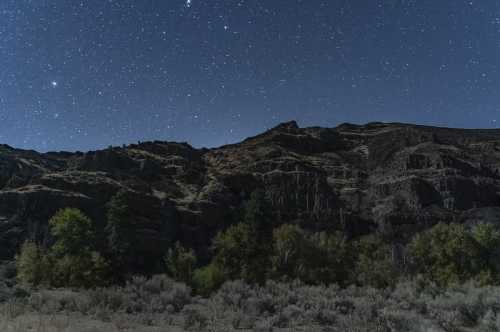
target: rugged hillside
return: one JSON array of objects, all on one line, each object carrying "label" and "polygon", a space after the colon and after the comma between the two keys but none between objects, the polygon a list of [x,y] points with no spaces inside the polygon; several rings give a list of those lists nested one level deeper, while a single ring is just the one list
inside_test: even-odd
[{"label": "rugged hillside", "polygon": [[161,251],[159,230],[166,219],[175,220],[179,239],[203,252],[208,247],[212,235],[232,221],[239,207],[257,187],[265,189],[275,208],[276,219],[283,222],[295,222],[312,229],[340,229],[352,236],[377,230],[403,241],[413,233],[436,223],[440,220],[471,223],[482,221],[500,224],[500,130],[462,130],[399,124],[371,123],[363,126],[344,124],[334,128],[299,128],[295,122],[288,122],[243,142],[214,149],[195,149],[186,144],[163,142],[150,142],[86,153],[51,153],[41,154],[0,145],[0,260],[12,258],[19,244],[26,238],[46,239],[48,219],[60,208],[69,206],[81,208],[100,225],[105,225],[105,205],[118,190],[128,190],[130,201],[136,208],[137,231],[144,235],[144,241],[137,244],[147,250]]}]

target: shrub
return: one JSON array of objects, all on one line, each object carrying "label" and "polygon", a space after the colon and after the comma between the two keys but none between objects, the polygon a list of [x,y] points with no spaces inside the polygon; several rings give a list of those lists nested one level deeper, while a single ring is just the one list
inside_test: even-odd
[{"label": "shrub", "polygon": [[223,271],[215,264],[213,263],[201,268],[194,271],[193,279],[193,283],[196,293],[201,295],[206,296],[210,295],[213,291],[217,290],[225,281],[225,277]]},{"label": "shrub", "polygon": [[192,330],[197,331],[202,331],[206,330],[208,321],[208,317],[204,314],[202,310],[201,310],[195,306],[189,306],[184,309],[182,313],[184,317],[183,327],[187,332]]},{"label": "shrub", "polygon": [[[423,285],[416,281],[406,282],[389,291],[363,287],[307,286],[299,282],[285,283],[270,281],[263,286],[246,284],[242,281],[227,282],[208,299],[190,296],[189,288],[162,275],[151,278],[135,277],[123,287],[110,287],[76,292],[61,289],[55,290],[37,290],[25,299],[13,298],[0,305],[0,329],[21,331],[36,330],[50,331],[67,330],[103,331],[134,330],[169,330],[183,329],[210,331],[231,331],[238,329],[260,331],[285,330],[296,331],[397,331],[406,332],[429,331],[498,331],[500,326],[499,310],[500,306],[500,287],[480,287],[470,283],[446,289]],[[65,318],[65,324],[61,326],[55,317]],[[99,320],[108,322],[105,326]],[[84,329],[83,322],[87,323]]]},{"label": "shrub", "polygon": [[179,281],[183,281],[189,284],[192,282],[194,270],[197,262],[196,255],[192,249],[186,249],[177,242],[174,247],[169,250],[165,258],[166,267],[168,272],[170,276]]}]

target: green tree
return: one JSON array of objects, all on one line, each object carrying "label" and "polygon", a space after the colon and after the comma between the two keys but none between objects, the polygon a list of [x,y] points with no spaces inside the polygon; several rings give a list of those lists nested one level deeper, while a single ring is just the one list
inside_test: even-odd
[{"label": "green tree", "polygon": [[285,224],[274,230],[273,235],[274,240],[273,253],[271,258],[272,266],[272,275],[276,278],[296,279],[302,277],[307,264],[305,252],[309,249],[309,244],[304,231],[299,227],[295,225]]},{"label": "green tree", "polygon": [[351,250],[344,236],[338,233],[328,233],[324,232],[308,234],[298,226],[294,225],[285,224],[274,230],[274,236],[272,262],[272,274],[275,278],[296,279],[300,279],[306,283],[317,284],[343,283],[347,282],[349,271],[351,267],[352,257],[350,257]]},{"label": "green tree", "polygon": [[212,263],[202,268],[194,270],[193,283],[196,293],[204,296],[208,296],[214,291],[220,287],[226,280],[224,273],[217,264]]},{"label": "green tree", "polygon": [[91,220],[80,211],[72,208],[67,208],[57,212],[49,222],[51,233],[55,240],[47,255],[47,259],[53,266],[49,282],[55,286],[74,287],[92,287],[104,285],[109,281],[109,268],[107,263],[104,259],[96,250],[95,235]]},{"label": "green tree", "polygon": [[394,285],[398,276],[397,270],[392,261],[392,251],[390,245],[384,241],[381,237],[375,234],[371,234],[360,239],[354,244],[354,250],[357,256],[354,269],[354,278],[359,284],[381,288],[385,288]]},{"label": "green tree", "polygon": [[244,223],[248,226],[249,238],[246,244],[246,253],[248,262],[244,266],[242,278],[250,282],[264,283],[271,266],[270,257],[272,253],[274,218],[272,207],[263,190],[255,190],[251,195],[249,201],[245,204],[244,217]]},{"label": "green tree", "polygon": [[21,246],[19,254],[15,256],[17,274],[17,278],[19,282],[36,286],[46,281],[50,272],[46,265],[46,259],[43,252],[35,242],[30,241],[26,241]]},{"label": "green tree", "polygon": [[222,271],[226,279],[249,279],[247,274],[250,272],[250,261],[255,257],[252,257],[256,239],[253,236],[250,226],[245,223],[240,223],[229,227],[226,231],[218,233],[214,240],[213,247],[215,251],[215,255],[213,261],[218,268]]},{"label": "green tree", "polygon": [[108,235],[108,244],[115,260],[120,266],[126,265],[131,256],[135,256],[134,247],[134,243],[135,237],[132,217],[130,213],[125,191],[120,191],[108,202],[107,209],[107,222],[106,231]]},{"label": "green tree", "polygon": [[349,281],[350,273],[353,267],[352,264],[354,258],[352,254],[353,250],[342,233],[334,233],[320,232],[315,233],[308,237],[308,241],[309,245],[305,251],[305,257],[306,267],[304,275],[302,279],[306,282],[318,284],[330,284],[332,283],[345,284]]},{"label": "green tree", "polygon": [[256,233],[258,233],[263,236],[267,236],[270,240],[272,236],[272,230],[274,225],[273,214],[272,208],[266,196],[264,191],[260,190],[256,190],[251,193],[249,201],[245,203],[244,222],[252,227]]},{"label": "green tree", "polygon": [[176,280],[185,282],[189,284],[193,281],[193,274],[196,266],[197,260],[196,256],[193,250],[182,247],[180,243],[176,242],[173,248],[169,249],[165,259],[168,274]]},{"label": "green tree", "polygon": [[243,279],[248,282],[253,283],[264,283],[271,266],[270,256],[272,252],[273,232],[273,216],[270,204],[267,200],[263,191],[257,190],[252,193],[249,201],[245,203],[245,208],[243,218],[243,222],[231,226],[226,230],[218,234],[214,240],[213,247],[215,251],[215,255],[213,261],[217,268],[222,272],[226,279]]},{"label": "green tree", "polygon": [[[162,202],[157,200],[158,206],[154,206],[154,198],[147,198],[129,191],[120,191],[107,203],[107,223],[105,230],[107,237],[109,256],[112,260],[115,269],[122,278],[128,274],[152,274],[165,269],[164,260],[165,252],[160,248],[169,248],[176,229],[172,217],[162,213],[169,210],[158,207]],[[147,208],[141,208],[142,201],[147,204]],[[144,241],[148,238],[155,242]]]},{"label": "green tree", "polygon": [[[416,235],[409,245],[408,250],[412,259],[414,270],[419,273],[443,286],[466,281],[478,275],[484,270],[487,263],[487,258],[480,244],[470,232],[463,225],[455,224],[449,224],[440,223],[429,230]],[[487,247],[489,235],[485,234],[482,229],[479,229],[476,235],[479,240],[484,242]]]},{"label": "green tree", "polygon": [[107,285],[112,281],[111,277],[110,267],[107,261],[96,251],[82,251],[79,255],[74,255],[52,256],[53,268],[53,272],[51,278],[51,285],[59,287],[77,287],[90,288]]},{"label": "green tree", "polygon": [[495,274],[496,273],[500,272],[500,231],[496,229],[493,225],[489,224],[480,224],[473,228],[472,235],[473,237],[480,247],[481,255],[483,257],[485,266],[487,268],[495,270]]},{"label": "green tree", "polygon": [[51,230],[51,234],[57,239],[52,248],[53,252],[57,255],[64,255],[68,254],[72,255],[76,255],[83,250],[87,250],[94,245],[94,241],[95,239],[91,220],[83,214],[80,210],[72,208],[67,208],[58,211],[49,221],[49,225]]},{"label": "green tree", "polygon": [[480,253],[483,265],[480,272],[475,279],[484,285],[491,284],[500,284],[500,233],[492,224],[479,224],[473,229],[472,234],[473,237],[480,247]]}]

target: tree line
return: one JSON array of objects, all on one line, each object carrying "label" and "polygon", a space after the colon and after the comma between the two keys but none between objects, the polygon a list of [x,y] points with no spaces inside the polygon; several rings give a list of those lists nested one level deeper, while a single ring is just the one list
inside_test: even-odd
[{"label": "tree line", "polygon": [[500,232],[490,224],[479,224],[470,228],[460,224],[439,223],[430,229],[415,235],[402,250],[404,258],[402,262],[394,259],[394,245],[377,233],[349,240],[342,232],[310,232],[294,224],[274,224],[273,211],[263,191],[255,191],[246,203],[240,220],[217,234],[212,242],[212,259],[207,265],[201,266],[193,249],[184,247],[179,242],[171,243],[165,250],[165,255],[161,259],[144,257],[137,257],[144,254],[136,251],[134,227],[125,193],[116,194],[108,204],[104,242],[92,221],[79,210],[72,208],[61,209],[49,221],[50,232],[54,240],[50,246],[43,247],[32,241],[25,241],[16,257],[17,277],[20,282],[36,285],[45,285],[55,287],[79,287],[90,288],[123,282],[130,274],[139,272],[133,267],[138,258],[159,266],[159,271],[163,271],[173,278],[188,284],[199,294],[208,295],[226,281],[240,279],[250,283],[262,284],[269,280],[299,280],[311,284],[367,285],[380,288],[393,286],[399,279],[419,277],[423,280],[446,286],[474,280],[482,284],[500,284]]}]

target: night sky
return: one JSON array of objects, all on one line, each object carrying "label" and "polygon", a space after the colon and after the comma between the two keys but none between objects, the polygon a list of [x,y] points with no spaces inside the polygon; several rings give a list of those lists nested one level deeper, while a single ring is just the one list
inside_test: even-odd
[{"label": "night sky", "polygon": [[20,148],[47,150],[86,150],[149,140],[186,141],[197,147],[210,147],[239,141],[284,121],[295,119],[302,126],[320,125],[332,127],[343,122],[393,121],[456,127],[496,127],[500,120],[500,0],[458,0],[187,0],[0,0],[0,142]]}]

